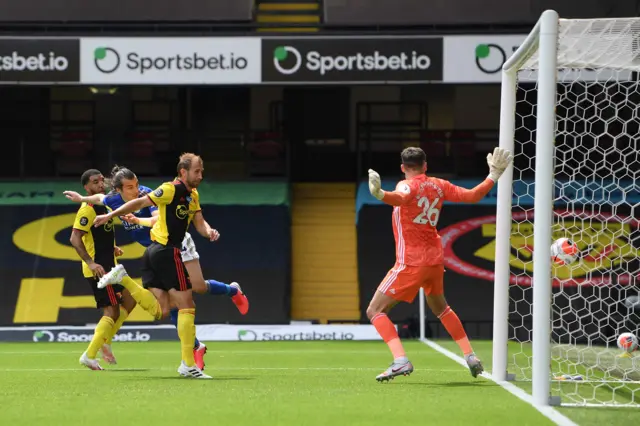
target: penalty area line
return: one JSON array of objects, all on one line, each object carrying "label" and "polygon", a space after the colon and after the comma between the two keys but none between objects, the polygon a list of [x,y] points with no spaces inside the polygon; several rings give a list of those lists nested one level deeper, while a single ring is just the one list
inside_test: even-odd
[{"label": "penalty area line", "polygon": [[[559,426],[578,426],[577,424],[550,406],[542,406],[535,403],[532,396],[527,393],[510,382],[495,380],[491,374],[485,372],[481,375],[499,385],[513,395],[530,405],[543,415],[554,423]],[[468,367],[464,359],[436,343],[428,339],[423,339],[422,342],[434,350],[454,361],[467,369]]]}]

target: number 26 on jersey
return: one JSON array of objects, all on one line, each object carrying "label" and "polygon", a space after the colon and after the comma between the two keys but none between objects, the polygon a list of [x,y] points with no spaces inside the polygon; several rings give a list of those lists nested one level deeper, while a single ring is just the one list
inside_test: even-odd
[{"label": "number 26 on jersey", "polygon": [[431,203],[427,197],[420,197],[417,202],[418,206],[422,208],[422,212],[414,218],[413,223],[420,224],[424,225],[429,224],[434,227],[436,226],[439,219],[440,211],[437,207],[440,198],[436,198]]}]

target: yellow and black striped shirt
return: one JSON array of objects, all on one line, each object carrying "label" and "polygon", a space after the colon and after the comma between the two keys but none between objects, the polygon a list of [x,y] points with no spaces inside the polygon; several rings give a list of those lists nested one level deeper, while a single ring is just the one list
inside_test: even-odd
[{"label": "yellow and black striped shirt", "polygon": [[159,219],[154,225],[151,231],[151,239],[163,245],[168,245],[180,248],[186,232],[191,221],[196,213],[201,210],[199,202],[199,195],[196,189],[188,190],[182,181],[176,180],[172,182],[165,182],[154,191],[147,195],[154,204],[158,207],[159,215]]},{"label": "yellow and black striped shirt", "polygon": [[[73,228],[84,232],[82,239],[88,254],[94,261],[102,266],[108,272],[116,263],[114,251],[115,243],[115,235],[113,218],[103,225],[95,228],[93,224],[96,216],[108,213],[106,206],[95,205],[87,203],[83,203],[77,212]],[[93,277],[93,273],[83,260],[82,265],[83,273],[85,277]]]}]

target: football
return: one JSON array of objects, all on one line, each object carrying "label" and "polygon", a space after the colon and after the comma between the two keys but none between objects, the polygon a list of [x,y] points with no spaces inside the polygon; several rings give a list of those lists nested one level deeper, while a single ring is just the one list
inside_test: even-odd
[{"label": "football", "polygon": [[559,265],[569,265],[573,263],[577,260],[579,251],[577,244],[570,239],[566,238],[560,238],[553,243],[551,247],[551,257],[553,262]]},{"label": "football", "polygon": [[638,338],[632,333],[626,332],[619,335],[617,339],[617,344],[618,348],[628,353],[635,351],[638,347]]}]

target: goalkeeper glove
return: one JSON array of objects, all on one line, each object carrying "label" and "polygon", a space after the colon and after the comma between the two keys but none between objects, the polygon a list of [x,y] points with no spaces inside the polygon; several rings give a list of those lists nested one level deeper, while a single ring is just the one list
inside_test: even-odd
[{"label": "goalkeeper glove", "polygon": [[380,175],[375,171],[369,168],[368,172],[369,178],[369,188],[370,192],[373,196],[379,200],[383,199],[384,192],[381,188],[381,180]]},{"label": "goalkeeper glove", "polygon": [[510,151],[502,148],[496,147],[493,152],[487,155],[487,163],[489,167],[490,171],[488,177],[496,183],[501,176],[514,158]]}]

